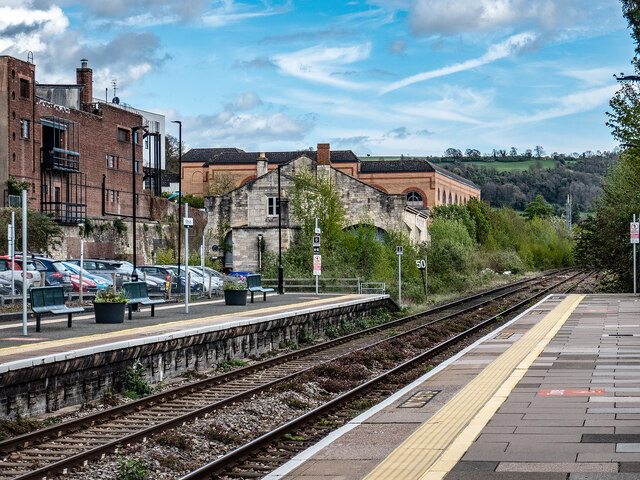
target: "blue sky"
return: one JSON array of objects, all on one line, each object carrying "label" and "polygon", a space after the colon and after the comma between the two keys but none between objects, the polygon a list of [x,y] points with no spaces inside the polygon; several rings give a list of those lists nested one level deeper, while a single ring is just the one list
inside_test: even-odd
[{"label": "blue sky", "polygon": [[[617,146],[605,124],[609,99],[617,89],[613,73],[632,73],[633,46],[618,0],[365,0],[344,1],[292,0],[257,1],[207,0],[0,0],[0,53],[25,59],[31,49],[40,83],[73,82],[80,58],[86,57],[94,71],[94,96],[112,98],[111,80],[117,80],[119,97],[126,103],[183,121],[183,139],[188,147],[238,147],[249,151],[298,150],[329,142],[333,149],[351,149],[359,155],[441,155],[447,147],[478,149],[483,153],[516,147],[520,153],[541,144],[547,153],[611,150]],[[167,123],[167,133],[178,136],[175,124]]]}]

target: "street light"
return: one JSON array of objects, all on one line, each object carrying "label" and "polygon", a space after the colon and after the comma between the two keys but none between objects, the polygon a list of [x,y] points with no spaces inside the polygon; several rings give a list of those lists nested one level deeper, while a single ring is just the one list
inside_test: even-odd
[{"label": "street light", "polygon": [[181,199],[182,195],[181,188],[182,168],[181,170],[182,144],[181,137],[182,125],[182,121],[172,121],[172,123],[177,123],[179,127],[179,181],[178,204],[179,208],[178,223],[178,276],[181,272],[181,234],[182,220]]},{"label": "street light", "polygon": [[136,219],[137,221],[136,212],[137,208],[136,207],[136,161],[135,156],[137,132],[139,130],[144,130],[147,126],[142,125],[131,128],[132,154],[132,208],[133,230],[133,268],[131,280],[134,282],[138,282],[138,276],[136,270],[136,256],[137,252],[136,229]]}]

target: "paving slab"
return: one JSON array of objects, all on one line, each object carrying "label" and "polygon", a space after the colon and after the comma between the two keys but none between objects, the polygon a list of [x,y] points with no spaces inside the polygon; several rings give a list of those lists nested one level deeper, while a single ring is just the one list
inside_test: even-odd
[{"label": "paving slab", "polygon": [[[518,331],[518,335],[489,336],[435,375],[423,379],[413,390],[436,388],[443,389],[437,402],[423,412],[397,413],[398,401],[393,401],[351,424],[350,437],[354,442],[365,438],[358,435],[359,428],[374,425],[380,428],[397,420],[407,419],[407,424],[389,435],[396,440],[403,435],[415,439],[424,426],[432,422],[479,376],[484,375],[498,358],[502,359],[532,331],[553,315],[559,318],[558,322],[539,349],[534,349],[526,366],[518,366],[522,373],[504,390],[506,383],[479,412],[453,439],[448,449],[429,448],[432,438],[424,437],[424,448],[417,444],[406,448],[408,461],[417,456],[432,465],[423,479],[486,480],[510,479],[527,480],[599,480],[640,478],[640,338],[628,334],[640,328],[640,298],[630,295],[588,295],[560,319],[558,310],[569,297],[556,295],[549,297],[502,330],[506,333]],[[372,463],[360,464],[347,475],[338,477],[346,480],[383,478],[384,465],[399,452],[400,445],[387,460],[388,452],[378,454],[379,463],[372,472]],[[321,458],[328,469],[332,459],[338,462],[345,460],[343,442],[328,440],[318,447],[319,453],[308,452],[309,462]],[[391,476],[398,479],[416,479],[421,477],[406,464]],[[283,470],[265,478],[310,478]],[[463,451],[449,457],[449,451],[465,444]],[[420,427],[413,423],[421,416],[425,417]],[[393,442],[383,442],[386,451]],[[477,424],[479,414],[485,423]],[[375,455],[366,457],[373,462]]]}]

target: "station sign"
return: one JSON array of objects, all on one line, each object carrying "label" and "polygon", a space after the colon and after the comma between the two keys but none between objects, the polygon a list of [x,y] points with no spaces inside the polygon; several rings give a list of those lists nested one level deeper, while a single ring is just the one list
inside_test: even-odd
[{"label": "station sign", "polygon": [[635,244],[640,243],[640,222],[631,222],[630,225],[630,243],[631,243]]},{"label": "station sign", "polygon": [[314,245],[313,248],[313,254],[315,255],[319,255],[320,253],[320,246],[318,245]]},{"label": "station sign", "polygon": [[183,217],[183,226],[186,228],[193,228],[193,223],[194,225],[193,218],[191,217]]},{"label": "station sign", "polygon": [[313,258],[313,275],[316,276],[320,276],[321,274],[321,255],[314,255]]},{"label": "station sign", "polygon": [[313,242],[312,242],[314,246],[319,246],[320,244],[320,236],[318,235],[314,235],[313,238]]}]

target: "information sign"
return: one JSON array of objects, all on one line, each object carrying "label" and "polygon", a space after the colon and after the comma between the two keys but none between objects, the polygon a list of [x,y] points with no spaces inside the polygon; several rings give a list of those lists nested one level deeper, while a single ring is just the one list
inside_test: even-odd
[{"label": "information sign", "polygon": [[316,245],[319,246],[320,244],[320,237],[319,235],[315,235],[314,237],[313,235],[313,245],[316,246]]},{"label": "information sign", "polygon": [[320,253],[320,246],[318,245],[314,245],[313,247],[313,251],[314,255],[319,255]]},{"label": "information sign", "polygon": [[185,228],[193,228],[193,218],[191,217],[183,217],[183,224]]},{"label": "information sign", "polygon": [[314,255],[313,260],[313,275],[318,276],[322,275],[321,274],[321,255]]},{"label": "information sign", "polygon": [[630,225],[630,243],[640,243],[640,222],[631,222]]},{"label": "information sign", "polygon": [[398,246],[397,245],[396,250],[397,255],[403,255],[403,246]]}]

